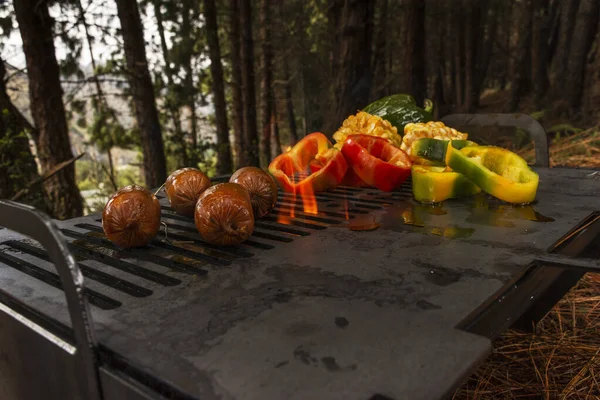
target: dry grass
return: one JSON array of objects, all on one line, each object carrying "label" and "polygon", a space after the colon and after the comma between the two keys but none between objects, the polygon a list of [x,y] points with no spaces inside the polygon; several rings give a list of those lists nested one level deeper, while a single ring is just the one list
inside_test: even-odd
[{"label": "dry grass", "polygon": [[600,399],[600,276],[588,274],[555,307],[537,326],[535,334],[509,331],[495,342],[492,356],[468,381],[454,396],[453,400],[508,399]]},{"label": "dry grass", "polygon": [[[594,128],[585,130],[573,135],[563,136],[552,140],[550,146],[550,163],[551,167],[560,166],[576,166],[584,168],[587,167],[600,167],[600,132],[598,128]],[[531,161],[535,159],[533,146],[530,145],[518,151],[526,160]]]},{"label": "dry grass", "polygon": [[[568,400],[585,399],[600,399],[600,274],[587,274],[553,309],[536,327],[535,333],[525,333],[511,330],[495,341],[492,355],[453,397],[453,400],[560,399]],[[574,135],[554,139],[550,145],[551,166],[600,167],[600,134],[597,128],[583,131]],[[518,152],[526,159],[534,160],[534,149],[530,146]]]}]

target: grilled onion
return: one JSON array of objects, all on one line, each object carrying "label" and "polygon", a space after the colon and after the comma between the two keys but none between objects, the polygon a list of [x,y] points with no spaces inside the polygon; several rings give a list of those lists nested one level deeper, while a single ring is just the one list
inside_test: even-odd
[{"label": "grilled onion", "polygon": [[209,178],[200,170],[193,168],[182,168],[172,173],[168,178],[165,184],[165,191],[172,208],[179,214],[191,217],[193,216],[196,203],[201,194],[209,187],[211,183]]},{"label": "grilled onion", "polygon": [[196,227],[203,239],[210,243],[218,245],[234,245],[243,242],[252,235],[254,228],[254,217],[250,197],[247,190],[239,184],[233,183],[222,183],[211,187],[202,193],[196,205],[195,214],[195,221]]},{"label": "grilled onion", "polygon": [[254,167],[245,167],[236,171],[230,178],[230,182],[239,184],[248,190],[255,218],[260,218],[269,213],[275,205],[277,201],[277,185],[271,176],[260,168]]},{"label": "grilled onion", "polygon": [[124,248],[139,247],[148,244],[156,235],[160,227],[160,223],[161,213],[159,201],[152,192],[138,185],[131,185],[118,190],[110,199],[103,210],[102,219],[102,226],[106,236],[112,243],[119,247]]}]

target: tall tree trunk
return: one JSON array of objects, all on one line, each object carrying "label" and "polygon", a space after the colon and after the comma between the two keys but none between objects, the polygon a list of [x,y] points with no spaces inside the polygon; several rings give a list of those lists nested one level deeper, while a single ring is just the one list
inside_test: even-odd
[{"label": "tall tree trunk", "polygon": [[238,14],[239,13],[238,0],[230,0],[230,27],[229,32],[231,71],[232,76],[231,81],[232,98],[233,120],[235,155],[235,163],[236,169],[249,164],[245,152],[245,143],[243,131],[243,113],[244,111],[242,97],[241,58],[240,49],[241,45],[240,36],[241,38]]},{"label": "tall tree trunk", "polygon": [[206,23],[207,43],[208,41],[210,59],[211,61],[210,68],[212,80],[212,88],[214,99],[215,114],[217,133],[217,174],[227,174],[233,172],[227,115],[224,87],[223,71],[221,61],[221,54],[218,33],[217,12],[214,0],[204,0],[204,11]]},{"label": "tall tree trunk", "polygon": [[[80,0],[76,2],[80,16],[79,17],[83,25],[85,34],[93,72],[92,78],[96,88],[96,99],[94,104],[96,113],[101,114],[104,108],[105,109],[110,112],[116,123],[117,119],[115,114],[106,102],[100,81],[96,73],[97,67],[93,50],[92,45],[93,40],[89,32],[89,27],[86,20],[85,11]],[[114,191],[118,191],[118,186],[117,186],[111,149],[113,146],[113,141],[111,136],[107,142],[106,152],[109,163],[109,179]]]},{"label": "tall tree trunk", "polygon": [[195,17],[193,13],[198,3],[194,0],[184,0],[182,3],[182,15],[181,34],[183,38],[182,55],[182,63],[185,75],[183,84],[184,84],[185,101],[190,115],[189,122],[192,147],[190,154],[188,158],[190,164],[196,167],[198,163],[198,139],[196,105],[196,96],[198,92],[194,85],[194,71],[192,67],[192,59],[194,55],[194,42],[192,38],[193,33],[191,23],[190,12],[193,18]]},{"label": "tall tree trunk", "polygon": [[146,186],[151,188],[159,186],[166,180],[166,163],[162,135],[157,110],[153,86],[147,63],[143,33],[143,29],[136,0],[116,0],[118,13],[124,44],[129,83],[130,83],[138,126],[140,131],[142,145],[145,182]]},{"label": "tall tree trunk", "polygon": [[512,70],[514,75],[511,86],[507,109],[508,112],[515,112],[519,104],[521,98],[528,88],[530,74],[528,73],[531,62],[530,53],[531,55],[531,24],[533,12],[532,0],[525,0],[521,3],[514,6],[517,12],[518,42],[514,56],[512,60],[513,64]]},{"label": "tall tree trunk", "polygon": [[[34,0],[15,0],[14,6],[23,44],[23,50],[25,54],[29,84],[30,106],[32,115],[36,128],[33,135],[42,169],[46,171],[60,163],[74,157],[71,149],[60,81],[59,67],[55,55],[52,26],[53,21],[49,14],[47,4]],[[45,188],[51,203],[53,217],[61,219],[83,215],[82,199],[75,180],[75,168],[72,164],[45,182]]]},{"label": "tall tree trunk", "polygon": [[334,0],[330,6],[329,21],[333,34],[332,52],[333,54],[331,78],[333,88],[329,116],[325,131],[328,135],[332,135],[345,119],[367,105],[371,88],[373,76],[371,69],[371,58],[372,20],[374,8],[374,2],[368,1],[350,1]]},{"label": "tall tree trunk", "polygon": [[548,53],[549,49],[548,44],[548,39],[550,35],[550,20],[548,0],[534,0],[534,11],[532,25],[532,44],[531,59],[532,77],[534,100],[535,108],[542,108],[542,99],[547,89],[549,81],[547,73]]},{"label": "tall tree trunk", "polygon": [[373,58],[373,64],[372,68],[375,81],[370,99],[374,100],[385,96],[385,92],[388,86],[388,77],[386,74],[386,60],[388,56],[386,52],[387,46],[386,42],[389,34],[388,29],[388,22],[389,18],[388,11],[388,4],[389,0],[382,0],[378,2],[380,4],[379,9],[378,28],[375,43],[375,48]]},{"label": "tall tree trunk", "polygon": [[[39,178],[36,162],[31,152],[28,137],[23,134],[27,131],[31,132],[34,130],[12,102],[7,92],[5,80],[6,71],[4,63],[0,58],[0,199],[10,199],[27,183]],[[44,200],[43,191],[32,191],[25,199],[21,201],[48,212]]]},{"label": "tall tree trunk", "polygon": [[[465,29],[464,24],[455,24],[453,33],[454,37],[453,39],[454,43],[453,55],[454,59],[454,72],[453,74],[454,78],[455,100],[456,107],[462,110],[464,103],[464,75],[465,71],[464,66],[464,60],[463,56],[464,52],[464,31]],[[460,17],[456,20],[462,20],[464,17],[464,10],[456,10],[454,15]]]},{"label": "tall tree trunk", "polygon": [[571,39],[576,20],[576,16],[579,4],[579,0],[560,0],[560,9],[559,34],[556,53],[552,69],[552,79],[551,81],[554,93],[558,96],[563,93],[566,87],[564,77],[567,72],[568,63],[570,50],[573,43]]},{"label": "tall tree trunk", "polygon": [[404,60],[406,86],[417,102],[421,107],[425,98],[426,86],[425,44],[425,2],[421,0],[408,0],[407,25],[407,34],[406,41],[408,48]]},{"label": "tall tree trunk", "polygon": [[477,95],[475,105],[478,106],[479,97],[482,93],[488,72],[490,63],[492,57],[494,46],[497,36],[499,12],[501,5],[496,2],[492,2],[491,6],[482,11],[482,22],[485,21],[485,34],[482,32],[478,46],[479,52],[476,74],[475,91]]},{"label": "tall tree trunk", "polygon": [[244,110],[244,143],[247,154],[247,161],[250,165],[259,166],[258,142],[256,112],[256,108],[254,63],[254,56],[252,30],[252,21],[251,4],[250,0],[239,0],[240,9],[239,12],[241,31],[241,47],[240,45],[242,64],[242,98]]},{"label": "tall tree trunk", "polygon": [[[183,167],[188,166],[189,162],[187,155],[187,148],[185,140],[185,136],[181,124],[181,117],[179,109],[179,104],[175,104],[171,98],[168,95],[165,104],[165,105],[171,118],[175,135],[175,141],[179,142],[180,148],[179,155],[179,167]],[[157,29],[161,45],[161,50],[165,66],[165,70],[164,72],[167,78],[167,87],[168,91],[174,90],[173,73],[166,40],[161,8],[161,0],[153,0],[154,11],[157,22]]]},{"label": "tall tree trunk", "polygon": [[281,142],[280,143],[279,131],[277,122],[278,120],[276,107],[273,107],[271,117],[269,122],[270,128],[269,126],[270,132],[270,155],[271,159],[273,159],[282,153]]},{"label": "tall tree trunk", "polygon": [[587,57],[597,30],[600,8],[600,3],[596,0],[581,0],[576,18],[577,23],[573,31],[571,49],[567,67],[567,72],[565,81],[566,85],[566,95],[570,110],[571,115],[579,114],[579,108],[581,104],[583,90],[584,74]]},{"label": "tall tree trunk", "polygon": [[261,126],[262,132],[259,141],[259,152],[260,166],[264,168],[268,167],[271,157],[271,142],[273,111],[272,67],[272,51],[270,29],[270,0],[261,0],[260,5],[260,20],[259,24],[260,28],[261,52],[261,106]]},{"label": "tall tree trunk", "polygon": [[294,110],[293,101],[291,80],[287,58],[284,58],[282,62],[283,64],[283,78],[285,82],[284,89],[284,98],[287,116],[290,132],[289,145],[293,146],[298,140],[296,118]]}]

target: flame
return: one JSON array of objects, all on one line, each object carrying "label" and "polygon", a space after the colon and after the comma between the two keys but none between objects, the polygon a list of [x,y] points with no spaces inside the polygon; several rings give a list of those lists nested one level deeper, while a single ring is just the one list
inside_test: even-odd
[{"label": "flame", "polygon": [[[291,200],[292,206],[288,208],[285,207],[283,208],[280,207],[277,216],[277,222],[283,224],[291,224],[291,219],[295,218],[296,193],[292,192],[290,194],[292,198]],[[290,178],[293,184],[296,182],[295,174],[292,172]],[[285,193],[284,196],[289,194]]]},{"label": "flame", "polygon": [[302,199],[303,205],[304,213],[308,214],[317,215],[318,213],[318,208],[317,203],[312,186],[308,185],[305,185],[300,192],[300,195]]},{"label": "flame", "polygon": [[348,201],[345,195],[344,194],[343,207],[345,218],[345,220],[349,220],[349,208]]}]

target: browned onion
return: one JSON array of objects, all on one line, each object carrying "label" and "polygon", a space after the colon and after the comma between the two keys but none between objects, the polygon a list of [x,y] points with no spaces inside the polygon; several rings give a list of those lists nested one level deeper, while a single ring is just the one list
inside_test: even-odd
[{"label": "browned onion", "polygon": [[235,172],[230,178],[230,182],[237,183],[243,186],[248,190],[254,213],[255,218],[260,218],[269,213],[275,205],[277,201],[277,185],[271,176],[260,168],[254,167],[243,167]]},{"label": "browned onion", "polygon": [[233,183],[222,183],[211,187],[202,193],[196,205],[195,214],[195,223],[198,231],[204,240],[210,243],[218,245],[236,245],[246,240],[252,235],[254,228],[254,217],[249,194],[241,185]]},{"label": "browned onion", "polygon": [[102,219],[102,224],[106,237],[114,244],[119,247],[126,248],[145,246],[155,237],[160,227],[160,223],[161,213],[159,201],[153,193],[143,187],[136,185],[131,185],[118,190],[110,199],[103,210]]},{"label": "browned onion", "polygon": [[183,168],[173,172],[168,178],[165,184],[165,191],[172,208],[179,214],[191,217],[193,216],[196,203],[201,194],[211,185],[210,179],[200,170],[193,168]]}]

